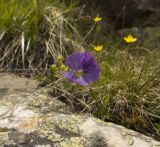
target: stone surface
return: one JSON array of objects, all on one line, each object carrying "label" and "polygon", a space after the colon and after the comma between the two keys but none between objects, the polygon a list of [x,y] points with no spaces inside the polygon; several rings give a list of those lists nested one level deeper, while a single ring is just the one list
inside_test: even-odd
[{"label": "stone surface", "polygon": [[86,0],[80,0],[84,3],[88,3],[88,7],[87,8],[88,10],[91,5],[91,9],[93,6],[105,19],[108,18],[112,20],[113,24],[114,27],[120,29],[120,28],[138,26],[139,28],[139,26],[143,27],[144,26],[157,26],[157,22],[159,25],[160,21],[159,19],[160,17],[160,0]]},{"label": "stone surface", "polygon": [[[129,130],[121,126],[116,125],[111,123],[107,123],[86,114],[75,114],[66,109],[66,105],[54,98],[49,96],[43,89],[41,90],[37,89],[36,83],[31,86],[31,91],[29,90],[25,91],[25,96],[22,91],[8,91],[7,94],[0,90],[4,94],[0,96],[0,146],[31,147],[84,147],[156,147],[160,146],[160,142],[148,137],[134,131]],[[25,87],[26,83],[24,82],[29,79],[16,77],[16,81],[21,81],[20,83]],[[3,83],[2,80],[6,74],[0,77],[0,87],[3,87],[2,82],[5,86],[7,82],[7,78]],[[8,79],[12,78],[15,79],[15,76],[11,75],[7,75]],[[14,83],[14,88],[17,88],[18,84]],[[11,80],[11,84],[13,84],[15,80]],[[32,89],[36,89],[34,93]],[[9,88],[6,86],[6,89],[11,89]]]},{"label": "stone surface", "polygon": [[[150,11],[154,12],[159,10],[160,8],[160,1],[158,0],[128,0],[130,1],[124,0],[108,0],[111,1],[112,8],[114,9],[116,6],[119,7],[123,8],[123,6],[130,7],[130,8],[134,8],[134,11],[140,10],[144,12],[145,11]],[[118,5],[119,4],[121,5]],[[120,8],[119,9],[120,11]]]},{"label": "stone surface", "polygon": [[20,94],[21,92],[21,94],[30,93],[34,92],[37,88],[37,83],[38,85],[37,81],[26,78],[20,77],[16,75],[8,73],[0,73],[0,96],[4,96],[12,94],[16,94],[16,93]]},{"label": "stone surface", "polygon": [[160,1],[158,0],[120,0],[111,0],[111,6],[115,21],[117,18],[116,26],[119,28],[128,27],[139,26],[137,27],[152,26],[158,26],[156,25],[160,23],[159,17],[160,19]]}]

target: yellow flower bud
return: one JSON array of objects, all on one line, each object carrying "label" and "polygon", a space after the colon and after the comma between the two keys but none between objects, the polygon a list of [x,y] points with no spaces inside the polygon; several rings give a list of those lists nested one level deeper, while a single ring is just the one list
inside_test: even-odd
[{"label": "yellow flower bud", "polygon": [[57,66],[54,64],[53,63],[50,67],[50,69],[54,71],[55,70],[57,69]]},{"label": "yellow flower bud", "polygon": [[58,55],[57,57],[57,61],[62,62],[63,62],[64,59],[62,55]]},{"label": "yellow flower bud", "polygon": [[62,64],[60,67],[60,69],[64,71],[68,71],[68,67],[66,65]]}]

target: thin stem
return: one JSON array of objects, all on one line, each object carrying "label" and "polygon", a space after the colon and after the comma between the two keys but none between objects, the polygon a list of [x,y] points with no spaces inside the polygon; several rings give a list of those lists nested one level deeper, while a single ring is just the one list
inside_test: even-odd
[{"label": "thin stem", "polygon": [[94,29],[96,25],[96,22],[88,32],[79,45],[82,45],[84,42],[88,37]]}]

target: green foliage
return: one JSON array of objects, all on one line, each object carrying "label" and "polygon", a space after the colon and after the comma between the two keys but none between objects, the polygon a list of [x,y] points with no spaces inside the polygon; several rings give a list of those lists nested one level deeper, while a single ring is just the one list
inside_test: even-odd
[{"label": "green foliage", "polygon": [[[96,82],[87,87],[82,87],[76,84],[70,82],[66,79],[63,79],[59,82],[57,82],[57,86],[52,89],[56,91],[54,96],[60,95],[64,97],[76,107],[74,108],[83,111],[87,110],[92,112],[95,116],[100,118],[104,120],[111,121],[117,123],[144,133],[146,132],[151,134],[155,134],[155,136],[159,136],[159,124],[160,122],[159,115],[160,117],[159,108],[160,99],[159,101],[160,77],[160,73],[159,66],[160,68],[159,54],[152,52],[144,56],[137,57],[132,55],[125,49],[121,51],[110,51],[110,55],[106,50],[101,53],[94,52],[101,66],[102,72],[100,79]],[[59,67],[58,72],[59,78],[55,79],[55,81],[62,77],[61,73],[61,69]],[[57,89],[59,90],[57,95]],[[54,75],[57,77],[57,74]]]},{"label": "green foliage", "polygon": [[[121,51],[109,51],[111,52],[104,51],[101,53],[94,53],[101,66],[102,72],[101,78],[95,83],[86,88],[81,87],[75,84],[68,82],[64,79],[60,84],[62,89],[61,94],[64,90],[73,95],[70,100],[73,101],[73,97],[76,97],[87,104],[81,108],[86,107],[90,111],[96,116],[104,120],[112,121],[123,125],[129,128],[135,129],[144,133],[146,131],[151,134],[153,133],[158,136],[160,119],[159,107],[160,99],[159,101],[160,77],[160,73],[159,66],[160,68],[159,54],[152,52],[144,56],[132,56],[125,48]],[[81,104],[78,103],[74,104],[76,106]],[[71,89],[77,89],[74,91]]]},{"label": "green foliage", "polygon": [[9,0],[11,1],[2,0],[0,3],[0,14],[4,14],[2,15],[0,15],[0,29],[5,29],[3,30],[9,29],[10,32],[15,33],[20,32],[18,33],[25,31],[27,36],[31,36],[34,37],[37,33],[38,26],[38,22],[41,17],[43,13],[42,6],[43,5],[36,2],[38,1],[34,0],[29,1],[23,0],[25,1],[15,0]]},{"label": "green foliage", "polygon": [[[153,53],[144,57],[135,57],[131,55],[125,51],[118,51],[114,56],[116,59],[113,64],[108,70],[108,67],[103,69],[102,77],[99,83],[99,87],[104,85],[104,90],[100,92],[101,94],[106,93],[107,97],[107,102],[105,102],[105,99],[101,101],[101,104],[97,110],[98,111],[94,111],[95,115],[105,120],[111,120],[114,122],[122,124],[130,128],[133,128],[140,131],[145,132],[145,130],[152,130],[151,134],[152,133],[158,131],[153,127],[154,121],[160,122],[158,108],[160,102],[158,98],[159,97],[160,81],[160,72],[159,68],[160,64],[159,63],[158,54],[156,58]],[[110,71],[109,74],[105,72]],[[106,86],[105,83],[106,80]]]},{"label": "green foliage", "polygon": [[0,3],[0,64],[0,68],[28,68],[33,71],[39,69],[46,67],[48,68],[50,64],[54,63],[54,58],[59,54],[67,55],[67,53],[73,51],[74,47],[77,46],[76,39],[70,39],[69,33],[77,37],[76,31],[70,22],[69,14],[72,10],[75,5],[71,4],[67,7],[62,3],[59,2],[59,0],[29,0],[31,1],[26,0],[20,1],[22,0],[11,0],[9,1],[5,0],[1,0]]},{"label": "green foliage", "polygon": [[[81,43],[82,46],[86,46],[86,50],[91,52],[96,56],[97,60],[101,67],[102,73],[100,79],[96,82],[86,87],[82,87],[63,78],[60,67],[55,74],[46,74],[46,76],[44,77],[53,76],[58,79],[51,80],[48,84],[51,82],[56,83],[56,86],[54,83],[53,90],[54,96],[65,99],[69,103],[74,106],[75,110],[92,112],[95,116],[107,121],[111,121],[116,123],[121,124],[129,128],[134,129],[143,133],[150,134],[154,134],[156,137],[159,136],[160,130],[159,128],[160,120],[159,106],[160,102],[159,98],[160,88],[160,62],[159,58],[160,52],[156,50],[150,51],[142,47],[137,43],[127,45],[123,42],[121,38],[108,38],[104,43],[103,37],[99,39],[95,36],[99,36],[102,30],[101,25],[99,22],[95,24],[92,22],[90,28],[83,36]],[[103,46],[102,51],[95,51],[93,47],[98,44]],[[57,78],[57,75],[61,77]],[[95,28],[99,28],[98,30]]]}]

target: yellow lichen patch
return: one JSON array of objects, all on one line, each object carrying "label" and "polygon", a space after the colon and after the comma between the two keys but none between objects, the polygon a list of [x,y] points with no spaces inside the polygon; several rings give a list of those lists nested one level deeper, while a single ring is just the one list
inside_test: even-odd
[{"label": "yellow lichen patch", "polygon": [[88,140],[82,137],[71,137],[70,139],[66,141],[66,140],[60,143],[61,146],[64,147],[83,147],[87,145],[88,144],[89,146],[90,142]]},{"label": "yellow lichen patch", "polygon": [[73,115],[72,117],[71,115],[71,120],[75,123],[79,123],[79,124],[84,122],[86,120],[81,116],[77,116]]},{"label": "yellow lichen patch", "polygon": [[0,102],[0,106],[11,106],[12,104],[12,102],[10,100],[6,99],[2,99]]},{"label": "yellow lichen patch", "polygon": [[50,135],[46,138],[54,142],[60,142],[64,140],[65,139],[58,134],[52,134]]},{"label": "yellow lichen patch", "polygon": [[6,132],[3,132],[3,129],[0,128],[0,145],[4,144],[3,143],[3,137]]},{"label": "yellow lichen patch", "polygon": [[77,126],[78,125],[84,122],[84,118],[83,118],[80,116],[71,115],[73,116],[69,117],[71,118],[66,120],[68,121],[62,122],[58,125],[61,129],[65,129],[64,128],[75,133],[79,133],[79,130]]},{"label": "yellow lichen patch", "polygon": [[33,132],[38,128],[39,118],[36,116],[34,116],[26,120],[22,121],[18,128],[18,130],[24,133],[28,133]]},{"label": "yellow lichen patch", "polygon": [[154,144],[153,147],[160,147],[160,144]]},{"label": "yellow lichen patch", "polygon": [[78,129],[75,125],[74,127],[74,124],[69,123],[71,124],[69,124],[65,124],[63,123],[58,126],[62,129],[66,129],[72,132],[77,133],[78,133]]},{"label": "yellow lichen patch", "polygon": [[55,126],[54,125],[52,121],[52,118],[51,117],[43,116],[39,121],[39,133],[42,134],[46,134],[51,133],[54,129]]},{"label": "yellow lichen patch", "polygon": [[127,129],[122,128],[121,131],[120,131],[123,136],[129,135],[128,134],[128,133]]},{"label": "yellow lichen patch", "polygon": [[135,144],[134,143],[134,141],[132,140],[128,140],[128,144],[131,145]]},{"label": "yellow lichen patch", "polygon": [[93,120],[94,121],[100,125],[106,125],[110,126],[113,125],[113,124],[109,122],[105,122],[97,118],[92,118]]},{"label": "yellow lichen patch", "polygon": [[32,96],[32,100],[30,104],[31,107],[41,107],[47,104],[48,104],[49,99],[47,95],[43,94],[39,94],[38,97],[36,94],[33,98]]},{"label": "yellow lichen patch", "polygon": [[109,122],[107,122],[108,127],[109,126],[113,126],[113,123]]},{"label": "yellow lichen patch", "polygon": [[77,143],[70,143],[72,144],[65,143],[61,143],[61,146],[64,147],[84,147],[84,145],[80,145]]}]

